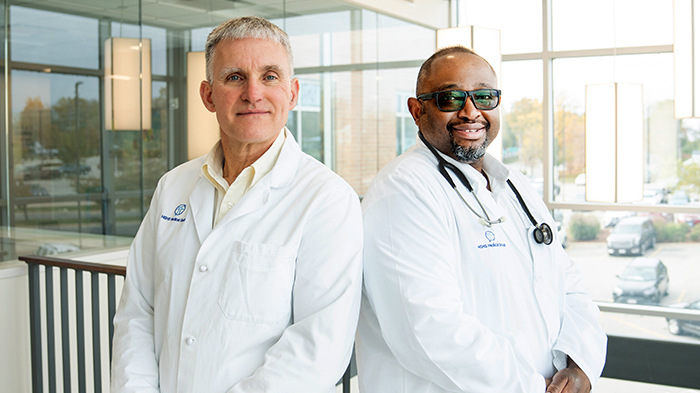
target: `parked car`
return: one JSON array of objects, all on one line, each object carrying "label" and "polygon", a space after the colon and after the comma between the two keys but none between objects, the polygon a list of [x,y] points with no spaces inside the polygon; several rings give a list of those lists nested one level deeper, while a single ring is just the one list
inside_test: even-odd
[{"label": "parked car", "polygon": [[89,165],[81,164],[78,166],[74,163],[66,163],[60,167],[61,174],[65,176],[74,175],[78,174],[78,170],[80,175],[84,175],[90,172],[91,168]]},{"label": "parked car", "polygon": [[635,304],[639,303],[658,304],[661,298],[668,294],[669,280],[667,268],[658,258],[643,258],[639,257],[631,260],[620,275],[618,277],[618,281],[613,290],[613,299],[616,302],[631,303]]},{"label": "parked car", "polygon": [[81,248],[72,244],[66,243],[42,243],[37,249],[34,253],[34,255],[43,256],[47,256],[54,255],[71,252],[81,251]]},{"label": "parked car", "polygon": [[656,231],[652,221],[649,217],[635,217],[623,218],[615,225],[607,239],[607,245],[608,253],[612,255],[616,254],[620,255],[637,254],[641,256],[645,253],[647,249],[655,247],[656,241]]},{"label": "parked car", "polygon": [[[669,332],[675,335],[691,334],[700,337],[700,321],[687,320],[671,318],[666,318]],[[694,310],[700,312],[700,300],[695,300],[697,301],[674,304],[669,307],[680,308]]]},{"label": "parked car", "polygon": [[676,191],[669,197],[668,202],[669,205],[685,205],[689,203],[690,201],[688,196],[686,192],[682,190],[677,190],[679,191]]},{"label": "parked car", "polygon": [[48,162],[26,167],[23,172],[23,179],[25,180],[48,179],[52,179],[60,176],[61,172],[61,164],[53,162]]},{"label": "parked car", "polygon": [[636,216],[636,212],[626,211],[606,211],[603,216],[603,223],[604,227],[612,227],[616,225],[620,219],[628,217]]},{"label": "parked car", "polygon": [[37,184],[31,184],[30,187],[30,191],[32,196],[49,196],[49,192],[43,187]]}]

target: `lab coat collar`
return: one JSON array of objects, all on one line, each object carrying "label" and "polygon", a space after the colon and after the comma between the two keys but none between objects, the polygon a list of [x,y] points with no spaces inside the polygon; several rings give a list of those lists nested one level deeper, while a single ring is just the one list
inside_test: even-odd
[{"label": "lab coat collar", "polygon": [[[488,153],[486,153],[484,159],[482,168],[489,178],[497,182],[492,181],[492,192],[493,190],[493,183],[498,183],[499,192],[505,185],[510,173],[507,167]],[[474,167],[467,163],[460,162],[436,149],[437,152],[447,161],[453,164],[462,171],[477,194],[483,189],[487,189],[487,179],[478,171]],[[416,143],[437,164],[437,160],[418,136]],[[454,180],[459,183],[456,178]],[[448,169],[451,176],[453,176]]]},{"label": "lab coat collar", "polygon": [[295,140],[291,132],[284,126],[285,140],[276,163],[270,173],[270,187],[276,188],[283,187],[290,184],[293,180],[298,169],[301,156],[303,154],[298,144]]},{"label": "lab coat collar", "polygon": [[[292,183],[297,172],[302,154],[301,150],[286,126],[284,130],[286,137],[277,161],[271,171],[249,190],[242,197],[229,212],[225,214],[217,224],[215,228],[223,228],[225,224],[249,213],[258,210],[268,203],[270,199],[271,189],[284,187]],[[209,224],[211,227],[211,220]]]},{"label": "lab coat collar", "polygon": [[189,197],[189,206],[191,207],[193,219],[200,243],[201,245],[212,230],[213,211],[215,203],[215,188],[209,181],[201,171],[194,189]]},{"label": "lab coat collar", "polygon": [[[286,186],[292,182],[299,166],[299,161],[303,153],[289,130],[285,127],[285,140],[276,163],[268,175],[264,176],[256,185],[247,192],[244,196],[221,220],[216,227],[222,227],[224,222],[228,222],[255,210],[260,208],[269,201],[270,189]],[[212,230],[213,210],[215,203],[215,188],[200,169],[197,183],[189,198],[189,202],[192,207],[193,218],[198,237],[201,245]]]},{"label": "lab coat collar", "polygon": [[[478,198],[492,219],[507,215],[504,207],[499,205],[496,201],[496,195],[508,187],[506,182],[510,174],[509,170],[506,166],[489,154],[485,154],[482,169],[486,172],[489,177],[491,185],[491,193],[487,188],[487,179],[478,171],[469,164],[460,162],[438,151],[444,159],[456,166],[464,173]],[[515,221],[511,220],[507,220],[497,225],[503,228],[506,235],[511,241],[515,249],[528,259],[532,259],[529,246],[522,241],[521,237],[515,235],[517,231],[526,230],[517,226]],[[418,137],[417,144],[423,153],[428,155],[437,165],[437,160],[421,140]],[[464,187],[448,169],[449,172],[456,184],[466,192]],[[477,205],[473,208],[480,209]]]}]

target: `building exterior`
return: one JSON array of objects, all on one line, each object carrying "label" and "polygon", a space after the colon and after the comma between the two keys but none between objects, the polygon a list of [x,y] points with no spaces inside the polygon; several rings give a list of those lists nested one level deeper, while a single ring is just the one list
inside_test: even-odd
[{"label": "building exterior", "polygon": [[[651,215],[663,231],[700,216],[700,166],[690,158],[700,147],[700,121],[674,118],[674,1],[641,0],[490,0],[341,0],[321,1],[267,0],[252,2],[211,0],[0,0],[3,48],[0,52],[3,93],[0,106],[0,333],[19,339],[0,344],[0,391],[28,392],[26,272],[15,258],[47,249],[90,252],[129,244],[147,210],[157,181],[163,173],[190,158],[188,138],[214,134],[216,130],[188,126],[192,109],[203,104],[188,97],[187,78],[205,78],[201,70],[188,61],[188,53],[203,51],[207,34],[222,21],[236,16],[257,15],[270,19],[290,34],[296,74],[301,84],[300,101],[286,123],[304,150],[344,177],[361,198],[378,170],[414,143],[417,130],[406,108],[406,99],[414,95],[417,69],[435,50],[438,29],[472,25],[498,31],[502,99],[500,143],[489,151],[529,176],[573,242],[572,234],[583,219],[601,222],[605,211],[630,211],[638,215]],[[641,159],[635,166],[642,171],[644,193],[632,203],[586,201],[585,176],[587,154],[597,148],[586,135],[586,85],[629,82],[642,86]],[[581,255],[596,300],[611,301],[614,279],[625,264],[608,263],[606,251],[597,256]],[[682,260],[668,263],[672,292],[661,304],[700,299],[697,268]],[[693,255],[700,247],[700,233],[681,226],[686,242],[677,246],[678,252]],[[674,193],[685,193],[688,203],[680,206],[664,203]],[[613,134],[598,144],[598,148],[614,143]],[[605,227],[597,236],[604,251]],[[122,90],[119,84],[129,82],[132,90]],[[650,202],[647,192],[662,195]],[[132,105],[121,112],[120,102]]]}]

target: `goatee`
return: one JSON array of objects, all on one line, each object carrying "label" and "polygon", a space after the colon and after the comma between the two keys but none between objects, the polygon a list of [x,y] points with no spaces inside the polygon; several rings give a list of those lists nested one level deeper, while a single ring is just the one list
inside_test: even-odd
[{"label": "goatee", "polygon": [[485,137],[484,141],[481,146],[475,147],[465,147],[458,144],[455,141],[451,130],[450,129],[451,143],[451,150],[455,156],[458,161],[465,163],[471,163],[475,162],[479,160],[485,155],[486,149],[489,143],[488,134]]}]

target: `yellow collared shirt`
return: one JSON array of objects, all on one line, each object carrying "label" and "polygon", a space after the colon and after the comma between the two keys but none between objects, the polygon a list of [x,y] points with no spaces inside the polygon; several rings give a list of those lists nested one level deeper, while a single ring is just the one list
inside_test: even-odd
[{"label": "yellow collared shirt", "polygon": [[230,186],[223,176],[223,168],[224,158],[223,149],[220,140],[215,144],[210,151],[202,167],[202,171],[205,176],[216,189],[216,197],[214,213],[213,226],[215,226],[225,215],[245,194],[249,190],[261,179],[273,169],[283,145],[286,137],[284,128],[279,134],[272,146],[259,158],[251,165],[245,168],[238,176]]}]

